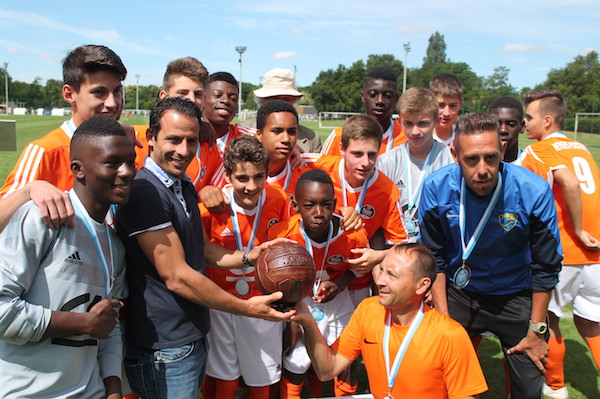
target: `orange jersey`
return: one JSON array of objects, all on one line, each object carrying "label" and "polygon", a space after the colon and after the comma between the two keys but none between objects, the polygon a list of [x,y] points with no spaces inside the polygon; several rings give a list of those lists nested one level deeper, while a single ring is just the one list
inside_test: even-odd
[{"label": "orange jersey", "polygon": [[[374,173],[369,181],[366,193],[359,212],[362,218],[369,238],[373,237],[378,228],[382,227],[386,239],[389,244],[398,244],[407,238],[400,211],[399,199],[400,193],[397,187],[387,176],[375,169]],[[337,207],[346,206],[356,207],[363,187],[355,189],[342,182],[342,174],[340,170],[344,158],[323,155],[319,161],[318,166],[329,174],[334,184]],[[344,185],[346,189],[344,195]]]},{"label": "orange jersey", "polygon": [[582,198],[582,213],[583,229],[596,238],[600,238],[600,219],[597,214],[600,207],[600,177],[597,165],[587,148],[582,144],[567,138],[563,133],[555,132],[544,139],[528,146],[525,151],[526,155],[523,161],[522,165],[542,177],[547,179],[553,190],[558,217],[558,222],[564,256],[564,265],[575,265],[599,263],[600,259],[600,252],[586,250],[580,243],[575,234],[560,186],[553,181],[553,172],[562,168],[568,168],[579,180]]},{"label": "orange jersey", "polygon": [[[341,276],[352,267],[346,262],[349,259],[358,257],[351,253],[349,249],[356,248],[363,248],[368,246],[368,240],[364,228],[348,232],[344,231],[341,227],[338,231],[333,233],[328,248],[326,243],[317,243],[311,240],[309,244],[311,247],[317,273],[317,280],[320,276],[323,281],[333,280]],[[279,237],[288,238],[297,242],[306,248],[307,244],[303,231],[303,225],[300,213],[275,225],[267,231],[269,240]],[[348,289],[357,289],[369,286],[371,281],[371,275],[369,272],[366,276],[358,277],[348,286]]]},{"label": "orange jersey", "polygon": [[227,183],[225,179],[225,172],[222,160],[225,149],[231,140],[244,134],[252,134],[249,130],[239,124],[229,125],[229,131],[226,135],[218,139],[216,144],[210,145],[207,143],[202,143],[200,152],[202,166],[206,166],[205,173],[206,184],[209,184],[221,188],[223,188]]},{"label": "orange jersey", "polygon": [[303,173],[311,169],[319,168],[321,156],[320,154],[308,153],[302,153],[301,155],[305,163],[305,166],[301,168],[292,168],[290,161],[287,161],[282,171],[275,176],[268,176],[266,184],[270,187],[274,187],[283,190],[293,198],[295,195],[295,190],[297,181]]},{"label": "orange jersey", "polygon": [[[261,211],[254,240],[253,246],[258,246],[267,240],[267,231],[269,227],[289,218],[289,198],[283,191],[271,188],[265,188],[263,192],[263,200],[254,210],[247,210],[237,207],[237,219],[239,224],[241,240],[246,249],[251,236],[257,213]],[[207,276],[223,289],[240,298],[247,298],[261,294],[256,287],[254,272],[254,267],[249,267],[245,270],[241,269],[223,269],[207,267]],[[237,246],[232,217],[229,209],[219,214],[211,213],[200,203],[200,210],[204,228],[210,241],[231,250],[242,249]]]},{"label": "orange jersey", "polygon": [[0,190],[0,198],[22,188],[28,183],[35,180],[44,180],[65,191],[72,188],[74,179],[70,166],[70,143],[75,127],[71,120],[64,122],[61,126],[42,137],[27,144],[14,167],[7,177],[4,185]]},{"label": "orange jersey", "polygon": [[[379,156],[388,151],[399,146],[407,141],[406,136],[403,131],[399,119],[394,119],[391,125],[392,129],[388,129],[388,131],[384,132],[379,152]],[[334,129],[326,140],[321,150],[322,154],[334,155],[338,156],[341,155],[342,127],[339,127]],[[392,139],[391,146],[390,145],[390,138]]]},{"label": "orange jersey", "polygon": [[[426,399],[459,398],[476,395],[488,389],[482,370],[468,335],[459,323],[435,310],[425,306],[425,314],[408,347],[398,372],[391,394],[396,398],[413,398]],[[382,349],[386,319],[386,308],[379,304],[377,296],[363,300],[355,311],[349,323],[332,347],[341,355],[348,359],[353,360],[362,355],[368,377],[370,390],[375,398],[384,398],[388,391],[387,372]],[[389,344],[391,365],[410,326],[400,326],[394,323],[391,327]]]}]

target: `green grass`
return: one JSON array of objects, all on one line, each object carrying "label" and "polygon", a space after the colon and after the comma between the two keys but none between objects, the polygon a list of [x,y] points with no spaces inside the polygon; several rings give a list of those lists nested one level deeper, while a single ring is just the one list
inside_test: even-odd
[{"label": "green grass", "polygon": [[[567,347],[567,357],[565,362],[566,378],[571,399],[600,398],[600,382],[598,374],[586,344],[581,338],[575,328],[571,317],[567,317],[561,320],[561,327]],[[3,181],[16,162],[24,146],[29,142],[45,134],[59,126],[68,117],[34,116],[0,116],[0,119],[12,119],[17,120],[17,152],[0,151],[0,179]],[[504,369],[502,363],[502,353],[497,339],[485,337],[480,347],[480,357],[490,390],[482,395],[482,399],[504,399]],[[597,163],[600,163],[600,135],[578,134],[578,140],[587,145]],[[302,123],[316,131],[324,142],[332,128],[318,129],[318,122],[302,121]],[[120,119],[122,123],[131,124],[148,124],[148,118],[141,116]],[[359,392],[363,392],[367,387],[366,377],[363,370],[359,374],[360,380]],[[524,133],[520,139],[520,146],[524,147],[531,142]]]}]

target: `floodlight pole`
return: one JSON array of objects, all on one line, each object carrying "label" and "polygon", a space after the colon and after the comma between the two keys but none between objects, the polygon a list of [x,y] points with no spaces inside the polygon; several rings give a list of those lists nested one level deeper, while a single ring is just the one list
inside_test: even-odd
[{"label": "floodlight pole", "polygon": [[8,73],[7,69],[8,65],[8,62],[4,62],[4,66],[5,82],[5,112],[8,116]]},{"label": "floodlight pole", "polygon": [[136,114],[139,114],[139,92],[138,87],[140,74],[136,74],[135,77],[136,75]]},{"label": "floodlight pole", "polygon": [[406,90],[407,74],[407,60],[408,54],[411,50],[410,46],[410,42],[404,42],[403,46],[405,51],[404,67],[403,80],[403,94]]},{"label": "floodlight pole", "polygon": [[241,116],[242,108],[242,54],[248,49],[244,46],[236,46],[235,49],[239,54],[240,74],[239,83],[238,81],[239,86],[238,107],[238,118],[242,117]]}]

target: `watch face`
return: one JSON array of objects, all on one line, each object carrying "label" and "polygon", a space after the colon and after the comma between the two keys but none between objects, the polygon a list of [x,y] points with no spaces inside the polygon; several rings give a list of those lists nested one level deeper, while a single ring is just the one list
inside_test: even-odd
[{"label": "watch face", "polygon": [[538,327],[538,333],[541,334],[545,334],[547,330],[547,326],[546,323],[541,323]]}]

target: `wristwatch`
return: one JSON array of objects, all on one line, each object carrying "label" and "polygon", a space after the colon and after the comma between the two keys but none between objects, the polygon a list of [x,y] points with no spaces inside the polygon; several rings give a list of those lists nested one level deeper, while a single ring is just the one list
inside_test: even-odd
[{"label": "wristwatch", "polygon": [[244,251],[242,257],[242,262],[245,268],[247,267],[251,267],[252,265],[249,260],[247,256],[248,255],[248,251]]},{"label": "wristwatch", "polygon": [[548,326],[547,328],[547,323],[543,322],[534,323],[530,321],[529,324],[529,329],[540,335],[542,335],[546,333]]}]

